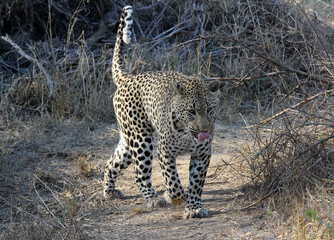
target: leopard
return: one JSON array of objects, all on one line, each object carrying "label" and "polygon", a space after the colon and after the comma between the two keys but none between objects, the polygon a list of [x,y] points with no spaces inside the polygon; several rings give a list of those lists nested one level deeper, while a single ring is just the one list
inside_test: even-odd
[{"label": "leopard", "polygon": [[[122,54],[125,44],[129,45],[132,37],[133,11],[132,6],[125,6],[120,17],[112,61],[112,78],[116,86],[116,90],[113,96],[113,105],[119,131],[119,142],[106,166],[104,174],[104,188],[103,193],[106,198],[125,198],[124,193],[116,187],[116,183],[123,170],[133,163],[135,171],[135,181],[148,208],[162,207],[168,204],[180,205],[186,203],[183,215],[185,219],[208,217],[208,210],[203,207],[202,200],[203,189],[211,156],[211,147],[214,134],[214,126],[217,116],[220,83],[216,81],[208,81],[197,75],[189,76],[176,71],[150,71],[133,74],[125,71]],[[166,190],[161,197],[153,188],[151,178],[152,173],[153,151],[154,139],[157,143],[157,156]],[[187,191],[183,188],[178,174],[176,162],[177,157],[186,153],[190,154],[189,173],[189,183]]]}]

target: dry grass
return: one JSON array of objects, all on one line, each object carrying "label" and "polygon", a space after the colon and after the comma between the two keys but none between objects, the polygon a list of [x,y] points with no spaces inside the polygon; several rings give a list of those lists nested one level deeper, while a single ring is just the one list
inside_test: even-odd
[{"label": "dry grass", "polygon": [[80,151],[76,153],[72,158],[74,158],[77,162],[80,174],[80,176],[87,178],[93,176],[94,172],[97,168],[94,164],[95,163],[90,162],[92,156],[82,152],[83,151]]},{"label": "dry grass", "polygon": [[[297,239],[332,239],[333,233],[334,131],[333,77],[334,73],[333,6],[327,1],[310,1],[299,4],[294,1],[200,1],[196,4],[177,0],[170,0],[165,2],[139,1],[129,2],[136,9],[134,29],[137,41],[126,51],[126,68],[133,73],[149,70],[176,70],[189,74],[197,74],[209,79],[216,78],[222,81],[222,119],[233,123],[240,113],[254,139],[254,144],[241,150],[241,175],[246,176],[253,187],[249,195],[254,195],[254,187],[258,194],[251,200],[269,206],[268,211],[282,216],[291,231],[282,235],[290,235]],[[88,182],[101,177],[100,167],[94,163],[95,156],[78,148],[81,142],[73,143],[65,138],[68,129],[79,129],[76,138],[86,142],[90,139],[80,139],[80,131],[93,131],[99,123],[114,121],[113,109],[110,99],[114,89],[111,79],[110,67],[114,37],[119,11],[124,5],[122,1],[110,5],[105,1],[38,1],[24,0],[22,5],[13,0],[0,4],[0,32],[6,34],[30,56],[43,65],[52,78],[54,89],[53,98],[49,97],[49,88],[45,76],[38,67],[21,56],[4,42],[0,42],[0,91],[1,103],[0,148],[1,238],[8,239],[85,239],[79,219],[84,215],[88,196],[83,191],[89,192],[94,199],[98,184],[88,188]],[[76,162],[76,173],[74,180],[64,169],[67,165],[57,166],[57,171],[64,171],[59,175],[44,165],[55,155],[69,162]],[[51,141],[51,146],[55,146],[54,139],[58,139],[57,145],[67,144],[75,148],[70,152],[61,148],[51,149],[44,141]],[[135,208],[134,215],[142,212]]]},{"label": "dry grass", "polygon": [[317,190],[317,194],[312,194],[306,189],[306,195],[302,202],[295,202],[295,209],[292,215],[294,224],[292,229],[295,239],[332,239],[334,235],[334,227],[332,214],[331,212],[333,208],[333,198],[331,197],[332,193],[327,191],[329,189],[321,188]]},{"label": "dry grass", "polygon": [[[1,239],[62,239],[65,237],[69,239],[85,239],[84,235],[79,224],[80,210],[84,201],[78,197],[78,192],[82,191],[81,186],[77,182],[78,180],[71,178],[65,174],[61,174],[61,167],[57,166],[52,163],[53,155],[59,157],[62,152],[55,149],[51,150],[50,136],[57,138],[61,133],[63,142],[66,137],[66,126],[62,126],[63,130],[61,132],[53,125],[47,127],[39,122],[16,122],[16,123],[1,130],[1,134],[7,137],[1,139],[1,187],[0,191],[1,205],[1,224],[0,233]],[[58,147],[60,142],[55,142]],[[66,158],[67,155],[62,154]]]}]

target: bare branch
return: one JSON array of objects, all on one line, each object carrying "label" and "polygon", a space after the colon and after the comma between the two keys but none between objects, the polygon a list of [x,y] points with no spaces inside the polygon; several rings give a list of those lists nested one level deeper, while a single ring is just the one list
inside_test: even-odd
[{"label": "bare branch", "polygon": [[277,75],[284,74],[288,73],[285,71],[281,71],[277,72],[273,72],[257,76],[253,77],[245,77],[249,75],[249,73],[247,73],[244,77],[240,78],[234,77],[223,77],[205,78],[204,80],[210,81],[214,81],[216,80],[226,82],[238,82],[237,85],[237,86],[241,86],[248,82],[253,80],[257,80],[261,78]]},{"label": "bare branch", "polygon": [[309,78],[317,81],[323,83],[333,86],[334,85],[334,81],[331,79],[327,79],[319,77],[315,75],[310,74],[307,72],[301,71],[284,65],[280,63],[274,59],[263,55],[263,54],[252,48],[248,46],[239,40],[231,36],[230,37],[231,39],[237,42],[246,48],[260,57],[275,65],[276,65],[286,70],[286,71],[295,73],[299,74],[303,76],[309,77]]},{"label": "bare branch", "polygon": [[321,92],[300,102],[288,108],[287,108],[280,112],[274,115],[273,116],[262,121],[257,125],[253,125],[246,128],[249,128],[258,127],[260,125],[264,125],[271,121],[288,112],[291,110],[292,110],[313,100],[322,95],[327,94],[333,92],[333,90],[331,90],[327,91]]},{"label": "bare branch", "polygon": [[14,208],[20,212],[21,212],[28,215],[28,216],[32,217],[37,220],[52,228],[53,228],[55,227],[50,224],[52,223],[50,223],[45,220],[38,217],[37,216],[30,213],[21,208],[16,206],[12,204],[2,197],[0,195],[0,198],[3,202],[5,204],[13,208]]},{"label": "bare branch", "polygon": [[9,43],[9,44],[13,46],[16,51],[25,58],[30,61],[37,65],[41,71],[42,71],[46,78],[48,82],[50,92],[49,96],[51,97],[53,96],[54,88],[53,82],[51,76],[46,70],[43,66],[37,59],[30,56],[24,52],[20,46],[19,46],[8,37],[8,35],[0,37],[5,41]]}]

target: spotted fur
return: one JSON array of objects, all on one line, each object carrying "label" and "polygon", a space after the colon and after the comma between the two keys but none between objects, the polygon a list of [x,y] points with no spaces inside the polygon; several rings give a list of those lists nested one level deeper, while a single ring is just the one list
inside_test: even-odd
[{"label": "spotted fur", "polygon": [[[123,197],[123,193],[115,187],[116,180],[120,173],[132,163],[135,165],[136,181],[140,191],[148,206],[159,206],[164,205],[168,202],[174,204],[180,204],[186,202],[184,218],[204,217],[208,215],[207,211],[202,205],[201,195],[211,155],[211,144],[216,114],[218,82],[209,83],[196,76],[187,76],[177,72],[146,72],[131,76],[124,72],[121,54],[123,48],[124,34],[129,40],[132,21],[132,8],[128,6],[123,9],[117,36],[112,66],[113,78],[117,86],[113,99],[114,108],[120,130],[120,139],[113,156],[106,166],[104,196]],[[163,197],[158,196],[152,185],[151,180],[153,153],[153,133],[156,132],[158,142],[157,155],[166,187],[166,191]],[[186,152],[190,153],[191,157],[189,169],[189,184],[187,193],[182,187],[176,167],[176,156]],[[197,140],[200,132],[207,133],[209,137],[201,141]]]}]

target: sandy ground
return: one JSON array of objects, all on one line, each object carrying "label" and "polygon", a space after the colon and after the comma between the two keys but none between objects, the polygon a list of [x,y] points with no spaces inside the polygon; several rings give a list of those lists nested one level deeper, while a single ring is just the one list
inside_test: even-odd
[{"label": "sandy ground", "polygon": [[[39,193],[35,201],[43,200],[49,207],[50,211],[57,215],[56,206],[61,204],[68,206],[67,211],[77,223],[82,239],[281,239],[279,229],[272,216],[268,216],[267,211],[264,206],[256,206],[243,210],[238,210],[249,204],[244,189],[247,180],[240,175],[241,163],[238,152],[248,145],[252,145],[252,139],[244,128],[238,125],[218,124],[212,148],[213,152],[210,166],[208,172],[203,194],[203,204],[209,212],[209,217],[201,219],[194,219],[186,220],[182,218],[184,206],[169,205],[161,208],[147,209],[134,181],[134,171],[131,165],[119,179],[117,185],[126,195],[125,199],[105,200],[102,196],[103,168],[111,155],[118,141],[118,133],[115,125],[80,127],[70,125],[60,130],[49,133],[37,134],[37,143],[44,142],[33,150],[35,154],[41,155],[40,161],[34,168],[35,174],[42,181],[34,191]],[[177,159],[178,170],[183,186],[187,189],[188,181],[188,174],[189,156],[185,155]],[[161,173],[157,161],[154,161],[152,183],[156,191],[162,194],[165,190]]]}]

